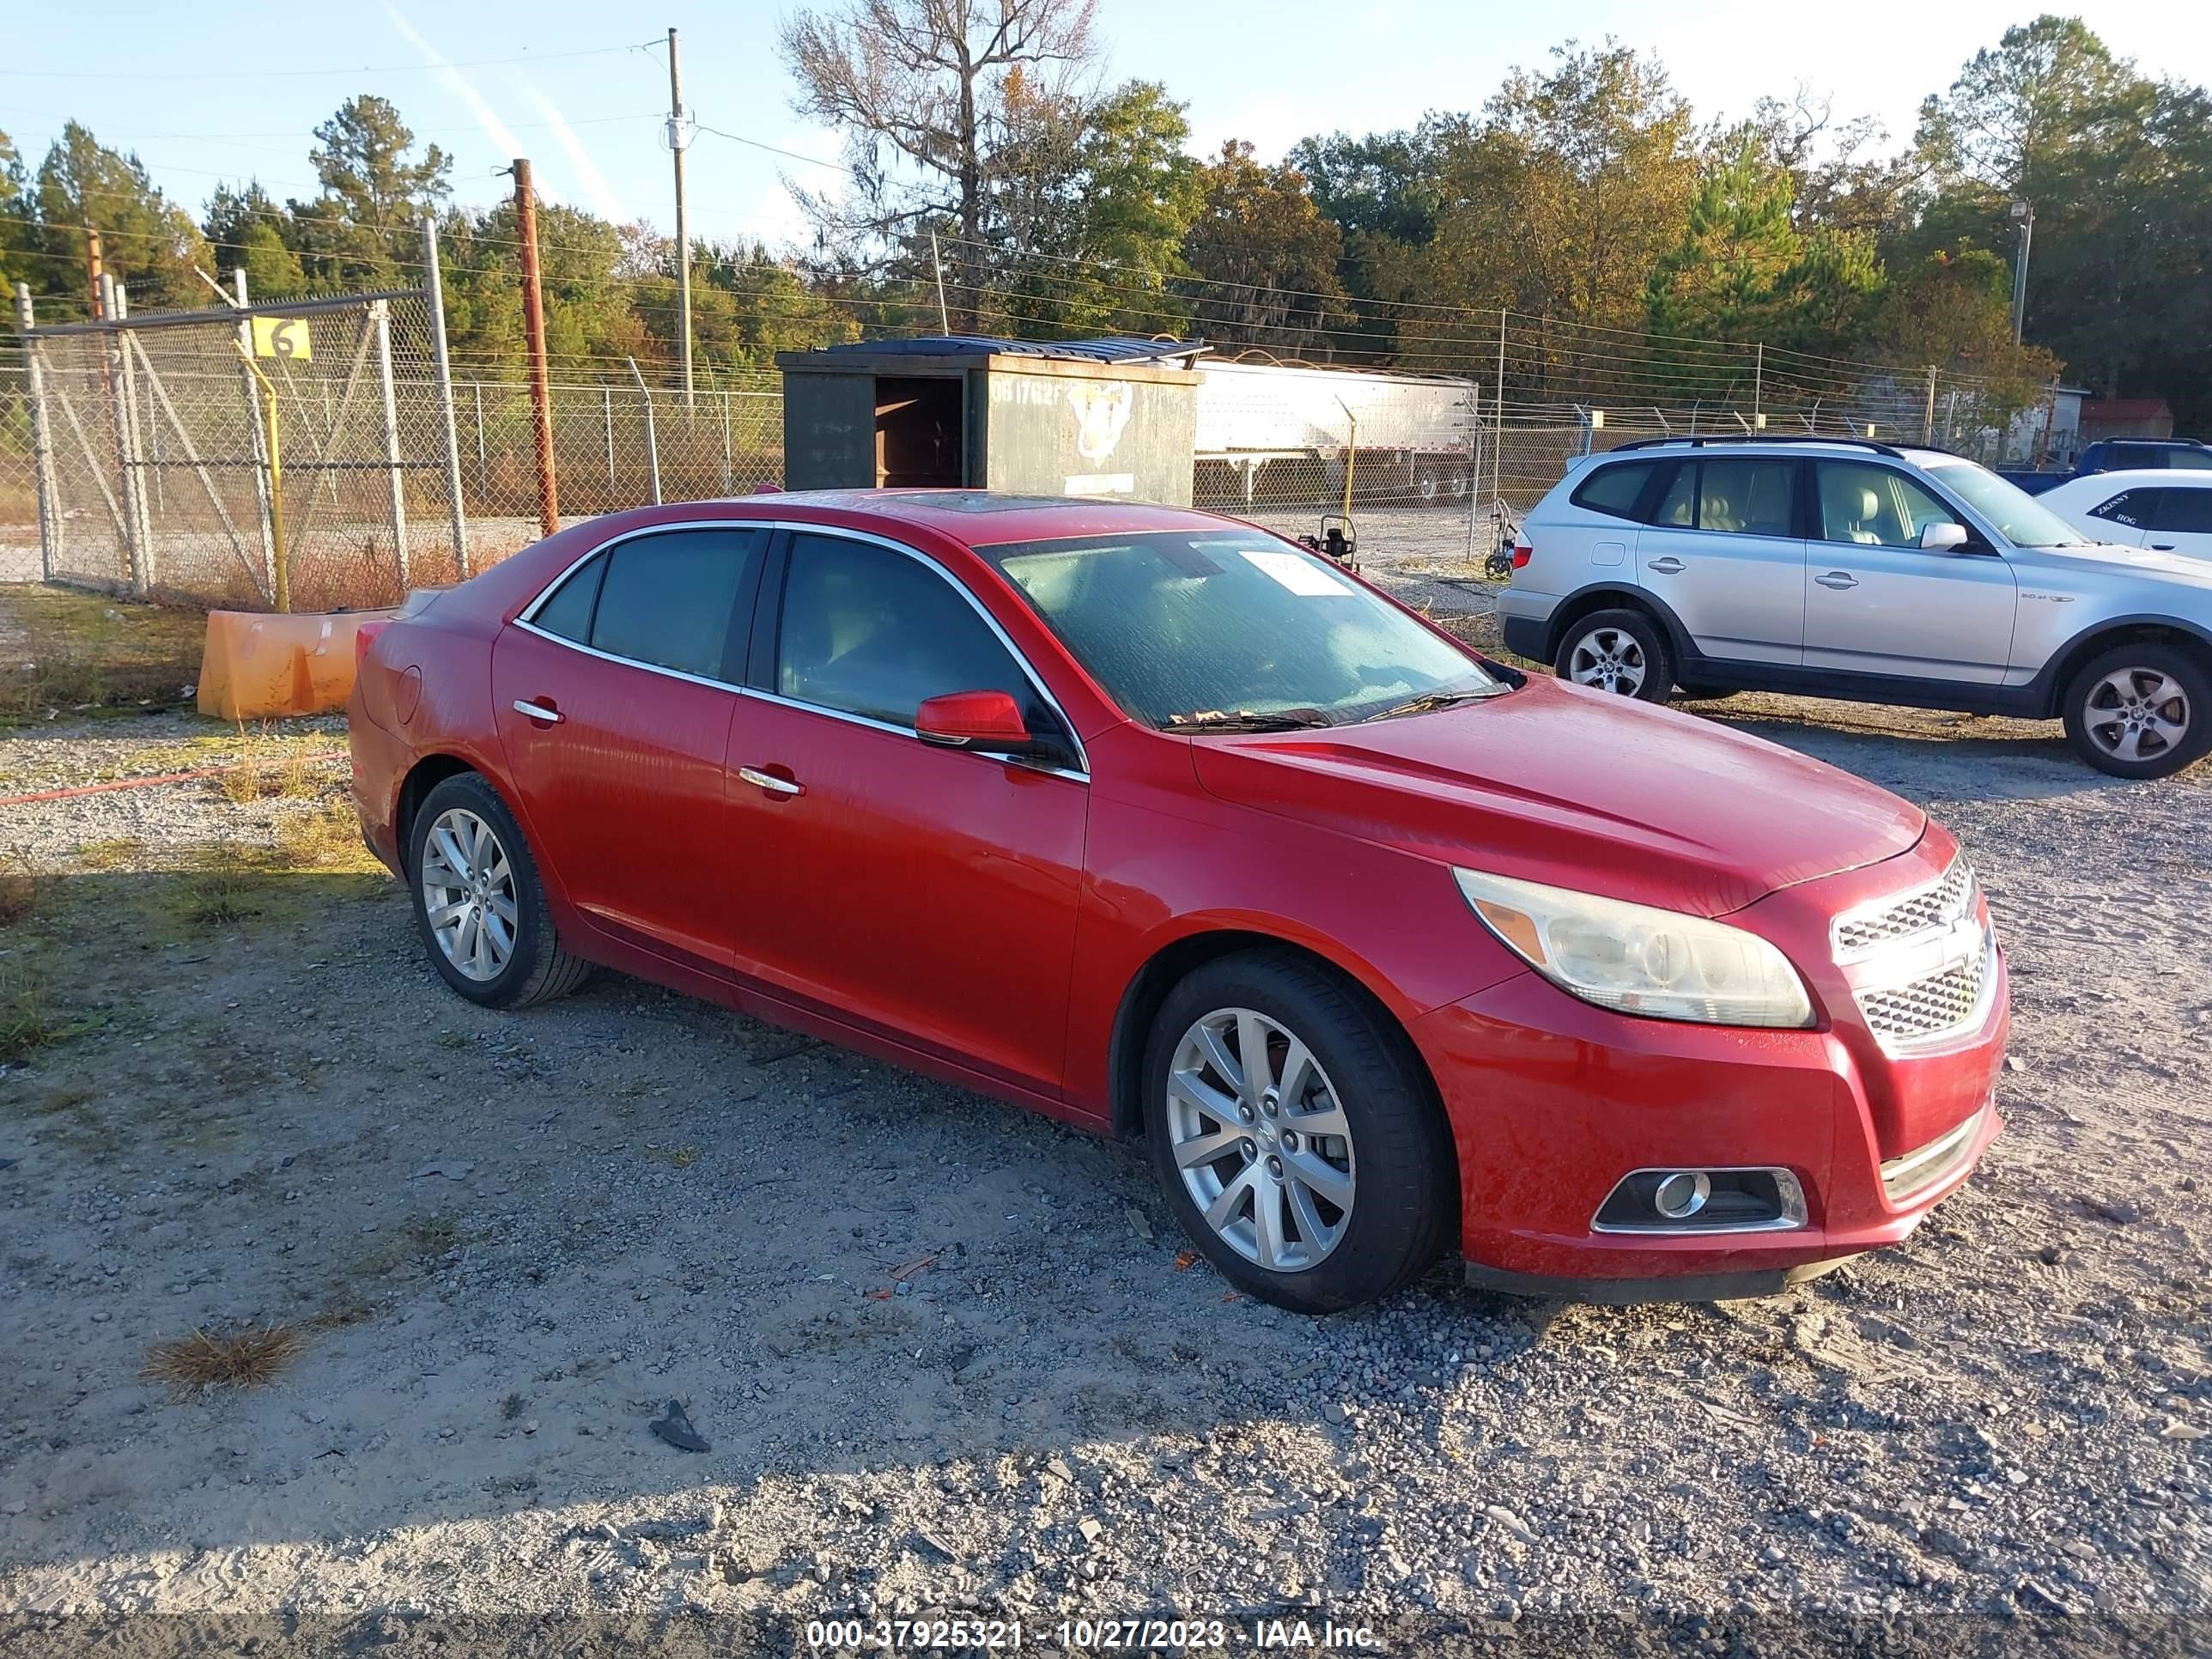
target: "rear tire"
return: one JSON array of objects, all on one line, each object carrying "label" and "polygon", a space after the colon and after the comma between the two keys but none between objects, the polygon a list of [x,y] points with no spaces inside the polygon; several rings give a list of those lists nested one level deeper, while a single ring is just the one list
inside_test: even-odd
[{"label": "rear tire", "polygon": [[478,774],[465,773],[444,780],[433,789],[414,816],[407,867],[417,930],[430,962],[451,988],[471,1001],[490,1007],[519,1008],[566,995],[588,975],[589,964],[562,948],[530,848],[520,826],[495,790]]},{"label": "rear tire", "polygon": [[2212,752],[2212,673],[2197,655],[2166,644],[2146,643],[2117,647],[2094,658],[2075,676],[2065,695],[2062,713],[2068,738],[2077,756],[2095,769],[2118,777],[2143,781],[2172,775]]},{"label": "rear tire", "polygon": [[[1286,1310],[1318,1315],[1389,1297],[1421,1274],[1455,1240],[1458,1215],[1455,1152],[1440,1106],[1405,1033],[1343,981],[1310,959],[1284,951],[1258,950],[1223,957],[1199,968],[1170,991],[1153,1024],[1141,1073],[1147,1140],[1170,1206],[1199,1251],[1237,1289]],[[1247,1050],[1267,1054],[1255,1073]]]},{"label": "rear tire", "polygon": [[1596,611],[1571,624],[1561,641],[1553,665],[1557,677],[1588,687],[1656,703],[1666,703],[1673,688],[1674,661],[1665,631],[1646,613],[1626,607]]}]

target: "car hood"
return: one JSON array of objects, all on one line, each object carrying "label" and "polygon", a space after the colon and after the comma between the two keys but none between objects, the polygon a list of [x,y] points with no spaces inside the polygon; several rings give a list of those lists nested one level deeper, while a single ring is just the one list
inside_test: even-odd
[{"label": "car hood", "polygon": [[2198,589],[2212,589],[2212,561],[2145,548],[2111,544],[2095,544],[2074,546],[2019,550],[2014,556],[2037,568],[2075,574],[2100,581],[2118,574],[2179,583]]},{"label": "car hood", "polygon": [[1710,917],[1735,911],[1778,889],[1898,855],[1917,843],[1927,821],[1918,807],[1840,770],[1719,724],[1538,677],[1509,694],[1443,710],[1321,731],[1192,739],[1199,781],[1216,797],[1449,863]]}]

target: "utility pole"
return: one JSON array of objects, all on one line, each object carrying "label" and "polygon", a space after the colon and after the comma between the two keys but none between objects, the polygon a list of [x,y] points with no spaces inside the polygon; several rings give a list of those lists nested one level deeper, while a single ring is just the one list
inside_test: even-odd
[{"label": "utility pole", "polygon": [[684,152],[688,142],[681,97],[678,29],[672,27],[667,32],[671,98],[668,137],[672,156],[675,199],[675,232],[679,319],[679,360],[687,410],[693,405],[692,319],[685,186]]},{"label": "utility pole", "polygon": [[2027,272],[2032,243],[2033,213],[2033,204],[2024,198],[2012,203],[2010,216],[2019,230],[2014,273],[2012,327],[2013,342],[2016,346],[2022,342]]},{"label": "utility pole", "polygon": [[518,157],[513,165],[520,256],[526,342],[539,490],[540,532],[550,537],[560,529],[536,215],[530,161]]}]

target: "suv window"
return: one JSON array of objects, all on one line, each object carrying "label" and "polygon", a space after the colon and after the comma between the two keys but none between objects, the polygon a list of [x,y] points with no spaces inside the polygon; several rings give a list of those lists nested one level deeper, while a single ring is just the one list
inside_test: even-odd
[{"label": "suv window", "polygon": [[2159,499],[2168,493],[2162,489],[2139,489],[2122,492],[2090,510],[2089,515],[2131,527],[2147,527],[2154,520]]},{"label": "suv window", "polygon": [[2142,444],[2113,443],[2107,454],[2108,470],[2164,469],[2169,466],[2172,452],[2160,447]]},{"label": "suv window", "polygon": [[1682,463],[1678,465],[1650,521],[1660,526],[1692,527],[1695,521],[1697,467],[1694,463]]},{"label": "suv window", "polygon": [[2212,453],[2196,449],[2179,449],[2168,452],[2169,468],[2182,470],[2212,470]]},{"label": "suv window", "polygon": [[763,544],[762,532],[745,528],[672,530],[620,541],[574,571],[531,617],[532,626],[613,656],[708,678],[735,680],[728,661],[732,618],[740,597],[750,595]]},{"label": "suv window", "polygon": [[1649,461],[1601,465],[1570,495],[1570,503],[1587,509],[1630,520],[1636,519],[1636,508],[1656,464]]},{"label": "suv window", "polygon": [[1917,547],[1924,528],[1932,524],[1960,522],[1952,510],[1909,477],[1887,468],[1859,463],[1818,462],[1818,493],[1823,538],[1827,541],[1897,547]]},{"label": "suv window", "polygon": [[2212,533],[2212,488],[2174,488],[2158,492],[2165,497],[2155,519],[2157,530],[2199,534]]},{"label": "suv window", "polygon": [[1790,459],[1707,459],[1699,465],[1698,526],[1702,529],[1785,538],[1794,533],[1792,483],[1797,466]]},{"label": "suv window", "polygon": [[775,687],[785,697],[897,726],[911,728],[921,702],[942,694],[974,690],[1004,690],[1014,697],[1036,730],[1058,724],[1006,648],[951,580],[914,558],[878,545],[828,536],[799,535],[793,542],[781,612]]}]

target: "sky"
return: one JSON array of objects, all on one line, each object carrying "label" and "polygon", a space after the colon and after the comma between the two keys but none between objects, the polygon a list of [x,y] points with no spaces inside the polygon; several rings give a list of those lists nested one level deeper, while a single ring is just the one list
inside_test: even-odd
[{"label": "sky", "polygon": [[[0,125],[33,166],[68,118],[81,120],[106,144],[137,154],[162,189],[196,213],[219,181],[257,178],[279,199],[314,195],[310,131],[349,95],[371,91],[391,100],[418,136],[451,153],[455,199],[480,205],[512,188],[496,172],[525,154],[544,195],[618,219],[672,222],[665,28],[679,29],[685,106],[699,125],[687,161],[693,236],[792,246],[805,235],[787,184],[835,186],[840,138],[793,112],[793,87],[775,52],[781,0],[665,0],[659,15],[566,0],[524,3],[379,0],[348,5],[232,0],[219,8],[112,0],[96,15],[59,6],[23,7],[0,64]],[[1656,52],[1701,118],[1742,116],[1762,94],[1788,98],[1801,86],[1832,101],[1838,120],[1873,114],[1901,142],[1923,96],[1945,88],[1975,51],[2034,15],[2033,0],[1864,0],[1846,9],[1778,6],[1773,0],[1686,0],[1668,5],[1597,0],[1559,8],[1485,0],[1278,0],[1250,6],[1198,0],[1097,0],[1108,77],[1159,79],[1188,104],[1195,153],[1244,137],[1271,160],[1306,134],[1403,128],[1430,109],[1475,110],[1514,65],[1540,67],[1555,44],[1607,37]],[[2072,9],[2146,72],[2199,82],[2212,80],[2212,6],[2081,0]]]}]

